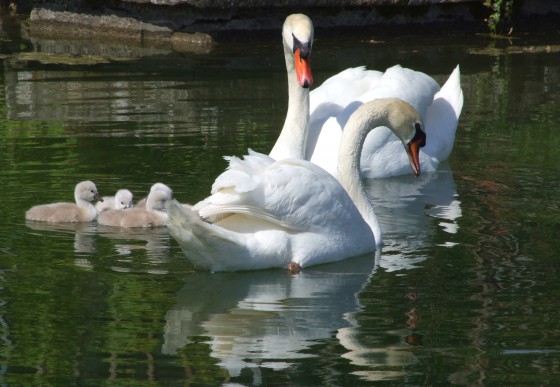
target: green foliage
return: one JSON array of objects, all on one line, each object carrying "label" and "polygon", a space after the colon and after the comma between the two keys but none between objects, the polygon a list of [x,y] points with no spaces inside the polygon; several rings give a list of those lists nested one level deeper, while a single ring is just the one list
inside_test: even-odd
[{"label": "green foliage", "polygon": [[502,34],[510,25],[511,18],[513,13],[513,0],[484,0],[484,5],[489,8],[490,8],[491,12],[490,16],[486,20],[489,28],[492,33],[498,35]]}]

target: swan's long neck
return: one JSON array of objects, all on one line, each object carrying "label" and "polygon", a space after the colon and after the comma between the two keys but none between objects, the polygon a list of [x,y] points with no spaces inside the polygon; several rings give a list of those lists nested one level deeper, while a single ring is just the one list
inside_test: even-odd
[{"label": "swan's long neck", "polygon": [[368,133],[375,128],[382,126],[386,126],[390,127],[387,116],[387,112],[380,106],[376,105],[372,106],[366,109],[358,109],[351,117],[344,128],[339,150],[338,169],[338,175],[339,181],[348,193],[364,219],[370,227],[374,235],[376,244],[380,245],[382,240],[381,229],[379,222],[370,203],[360,177],[360,160],[363,144]]},{"label": "swan's long neck", "polygon": [[284,43],[284,50],[288,81],[289,98],[287,116],[281,132],[270,154],[271,157],[277,160],[291,158],[304,159],[308,134],[309,118],[309,88],[303,88],[298,83],[295,68],[293,54],[288,47]]}]

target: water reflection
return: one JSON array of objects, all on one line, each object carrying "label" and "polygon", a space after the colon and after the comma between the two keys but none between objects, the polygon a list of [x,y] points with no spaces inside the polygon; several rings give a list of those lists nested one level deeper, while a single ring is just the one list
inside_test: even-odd
[{"label": "water reflection", "polygon": [[317,356],[308,350],[321,339],[329,339],[338,328],[350,326],[345,316],[359,308],[357,295],[375,271],[377,258],[365,256],[308,270],[296,275],[290,275],[282,270],[239,273],[218,273],[214,274],[198,272],[189,275],[183,288],[178,292],[175,306],[167,312],[162,350],[163,354],[173,354],[193,340],[195,336],[208,336],[211,356],[219,360],[221,366],[228,370],[230,376],[238,376],[244,368],[264,367],[278,370],[287,367],[297,359]]},{"label": "water reflection", "polygon": [[[145,122],[173,121],[176,109],[180,109],[183,116],[198,117],[198,113],[186,101],[188,94],[183,82],[162,80],[148,80],[118,73],[109,73],[102,76],[94,76],[84,71],[50,71],[38,70],[30,71],[25,68],[20,69],[16,62],[13,69],[7,73],[5,96],[8,108],[7,119],[62,120],[66,122],[86,120],[90,122],[111,122],[115,123],[138,120],[140,114]],[[84,78],[89,78],[89,82],[84,82]],[[164,127],[159,130],[172,129]]]},{"label": "water reflection", "polygon": [[[115,251],[120,258],[121,263],[127,257],[131,256],[136,250],[145,251],[150,265],[159,265],[166,262],[168,259],[170,244],[170,237],[165,227],[145,228],[123,228],[98,225],[98,232],[100,236],[109,239],[113,241]],[[156,274],[163,274],[162,269],[151,269],[147,271]],[[130,271],[130,268],[120,267],[115,267],[112,268],[119,271]]]},{"label": "water reflection", "polygon": [[445,241],[437,241],[438,245],[451,247],[456,244],[452,237],[459,231],[458,218],[462,217],[461,206],[452,172],[447,163],[443,163],[435,174],[422,174],[417,178],[413,176],[403,176],[387,179],[366,180],[366,188],[382,227],[384,238],[383,254],[379,264],[383,268],[388,271],[417,268],[419,263],[427,259],[429,255],[421,253],[434,243],[434,238],[439,228],[445,236]]},{"label": "water reflection", "polygon": [[[451,170],[445,166],[437,173],[424,175],[421,179],[402,177],[368,181],[367,188],[385,233],[385,240],[382,256],[362,257],[306,270],[294,277],[282,271],[213,274],[197,272],[188,277],[184,286],[177,294],[176,305],[167,312],[162,353],[172,355],[186,345],[204,337],[211,350],[211,356],[219,360],[219,364],[226,369],[231,377],[239,376],[244,368],[264,367],[278,370],[288,367],[299,358],[314,357],[312,346],[320,340],[327,340],[336,335],[337,341],[348,351],[341,356],[354,365],[365,368],[353,373],[367,381],[394,379],[407,373],[398,369],[417,360],[410,346],[419,344],[414,332],[416,325],[416,312],[414,307],[407,312],[407,325],[373,337],[370,333],[364,341],[361,307],[359,300],[362,289],[371,281],[375,281],[375,272],[379,266],[388,272],[413,269],[429,256],[418,253],[431,245],[439,228],[446,236],[442,246],[453,245],[453,236],[459,229],[457,219],[461,217],[461,207]],[[387,346],[387,336],[393,337],[394,344]]]},{"label": "water reflection", "polygon": [[74,252],[79,255],[86,254],[93,254],[96,250],[96,239],[97,223],[92,222],[84,223],[53,223],[39,222],[26,220],[26,226],[31,229],[37,231],[46,231],[57,232],[65,236],[73,236],[74,240]]},{"label": "water reflection", "polygon": [[[306,270],[293,277],[282,270],[241,273],[216,273],[194,272],[186,276],[183,287],[176,294],[174,306],[166,312],[161,351],[165,355],[175,356],[189,344],[204,341],[211,351],[210,355],[232,377],[240,376],[243,370],[250,369],[257,375],[260,368],[268,368],[277,371],[300,364],[301,359],[322,356],[315,348],[318,343],[335,340],[344,348],[342,358],[355,367],[351,373],[365,381],[393,380],[407,375],[406,368],[420,361],[412,346],[418,344],[415,334],[417,314],[414,306],[406,310],[406,324],[388,323],[390,330],[373,326],[360,301],[365,297],[363,289],[376,281],[376,272],[380,268],[387,272],[405,271],[417,268],[429,256],[426,251],[436,243],[440,246],[450,246],[456,243],[455,236],[460,230],[458,222],[462,213],[453,175],[450,169],[443,166],[437,173],[424,175],[420,178],[404,177],[367,181],[367,189],[385,232],[385,242],[382,254],[376,258],[367,256]],[[90,224],[56,225],[28,222],[27,227],[40,231],[55,231],[75,237],[74,253],[101,251],[111,259],[105,266],[114,271],[165,274],[169,273],[170,240],[166,228],[142,229],[124,229]],[[95,261],[76,256],[75,265],[92,269]],[[253,384],[260,384],[256,375]],[[107,245],[112,253],[106,254]]]},{"label": "water reflection", "polygon": [[[372,381],[390,380],[407,375],[404,366],[412,364],[416,361],[416,357],[411,349],[410,340],[414,340],[414,336],[409,329],[405,328],[392,330],[376,337],[369,335],[369,342],[365,343],[363,341],[364,332],[360,330],[358,321],[354,319],[352,327],[338,329],[336,336],[347,352],[341,356],[347,359],[353,364],[360,367],[360,370],[352,372],[363,380]],[[389,336],[394,339],[395,343],[387,345],[385,336]],[[349,315],[349,319],[354,316]]]},{"label": "water reflection", "polygon": [[94,265],[90,259],[98,251],[98,244],[102,243],[103,239],[111,241],[111,248],[114,252],[112,261],[117,264],[112,266],[113,270],[123,272],[138,271],[138,262],[134,263],[133,254],[138,251],[145,253],[146,260],[140,264],[143,268],[139,271],[155,274],[165,274],[169,271],[164,267],[169,258],[170,238],[166,227],[147,228],[124,228],[104,226],[96,223],[51,223],[26,221],[26,225],[29,229],[42,232],[55,232],[55,238],[63,240],[73,238],[73,249],[75,254],[74,265],[86,269],[93,269]]}]

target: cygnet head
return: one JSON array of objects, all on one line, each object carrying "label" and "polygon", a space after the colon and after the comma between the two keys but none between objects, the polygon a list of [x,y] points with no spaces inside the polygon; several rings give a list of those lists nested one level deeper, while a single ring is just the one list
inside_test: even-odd
[{"label": "cygnet head", "polygon": [[127,189],[121,189],[119,190],[118,190],[115,196],[115,209],[119,209],[119,210],[131,208],[133,204],[133,196],[132,192]]},{"label": "cygnet head", "polygon": [[92,181],[83,181],[76,185],[74,194],[76,201],[83,200],[90,202],[94,200],[103,202],[103,200],[100,196],[95,185]]},{"label": "cygnet head", "polygon": [[171,188],[163,183],[158,182],[158,183],[153,184],[150,190],[150,193],[157,190],[165,192],[170,196],[170,199],[172,199],[173,193]]},{"label": "cygnet head", "polygon": [[314,34],[314,30],[312,22],[306,15],[300,14],[292,14],[287,17],[284,23],[282,32],[285,55],[293,54],[293,58],[299,85],[304,88],[312,86],[313,80],[311,72],[310,59],[312,48]]},{"label": "cygnet head", "polygon": [[172,194],[170,191],[160,190],[154,190],[149,193],[147,198],[146,205],[146,209],[150,211],[166,211],[165,206],[165,202],[172,199]]}]

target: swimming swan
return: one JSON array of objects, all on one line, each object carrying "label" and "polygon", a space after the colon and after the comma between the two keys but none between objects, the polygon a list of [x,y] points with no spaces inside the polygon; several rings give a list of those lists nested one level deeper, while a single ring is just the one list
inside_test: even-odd
[{"label": "swimming swan", "polygon": [[121,189],[116,192],[115,196],[103,196],[103,202],[96,203],[96,207],[99,213],[107,210],[114,209],[118,210],[131,208],[133,205],[133,196],[132,192],[127,189]]},{"label": "swimming swan", "polygon": [[161,227],[167,224],[168,217],[165,208],[165,202],[172,199],[171,193],[161,190],[154,190],[148,194],[145,207],[138,206],[124,210],[110,210],[100,213],[98,217],[98,223],[101,225],[130,228],[133,227]]},{"label": "swimming swan", "polygon": [[[308,86],[313,82],[309,65],[313,41],[313,24],[306,15],[297,14],[286,17],[282,32],[288,83],[289,99],[287,117],[283,128],[270,154],[273,159],[298,158],[309,160],[330,172],[333,176],[337,175],[338,151],[344,125],[355,109],[363,103],[378,98],[399,98],[411,104],[424,119],[425,131],[430,140],[420,153],[420,162],[424,173],[437,170],[439,163],[448,158],[452,150],[455,134],[463,104],[463,95],[460,82],[460,70],[458,65],[441,89],[435,80],[426,74],[396,65],[383,72],[370,70],[360,67],[347,69],[328,79],[320,86],[310,92],[299,79],[309,79]],[[371,132],[367,137],[362,151],[361,170],[362,177],[375,178],[394,176],[409,173],[408,158],[401,152],[396,152],[400,147],[400,140],[386,128]],[[298,56],[299,46],[305,54],[305,62]],[[300,62],[306,65],[299,66]]]},{"label": "swimming swan", "polygon": [[[420,164],[423,172],[434,172],[438,169],[439,163],[447,159],[452,151],[458,121],[463,105],[463,95],[460,83],[460,69],[457,65],[444,85],[440,88],[433,78],[423,73],[396,65],[383,72],[366,70],[362,67],[348,69],[330,78],[310,94],[310,119],[306,152],[306,158],[336,176],[337,154],[345,122],[356,108],[363,103],[379,98],[393,97],[401,99],[414,106],[423,119],[426,134],[429,140],[420,153]],[[361,164],[361,176],[368,178],[381,178],[407,174],[409,169],[407,156],[400,152],[401,141],[387,128],[370,132],[363,145]]]},{"label": "swimming swan", "polygon": [[96,207],[90,202],[94,200],[104,201],[99,195],[96,187],[94,183],[90,181],[84,181],[77,184],[74,191],[75,203],[71,203],[63,202],[48,204],[34,206],[27,211],[25,215],[26,219],[30,220],[54,223],[77,222],[89,222],[95,220],[98,214]]},{"label": "swimming swan", "polygon": [[421,118],[411,105],[397,99],[379,99],[365,104],[354,112],[346,124],[339,154],[339,169],[340,183],[330,174],[308,161],[297,159],[275,160],[268,156],[251,151],[243,160],[229,156],[229,168],[216,179],[212,189],[212,195],[194,206],[192,211],[185,210],[176,200],[167,203],[170,233],[178,242],[187,257],[195,267],[215,271],[225,271],[259,269],[274,267],[303,267],[340,260],[374,251],[381,243],[381,232],[379,224],[363,188],[359,172],[361,147],[368,131],[381,126],[389,126],[403,142],[415,175],[420,173],[418,153],[425,141]]}]

